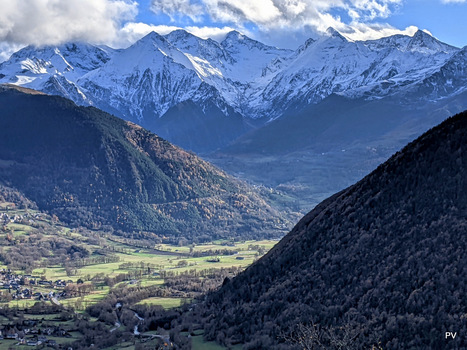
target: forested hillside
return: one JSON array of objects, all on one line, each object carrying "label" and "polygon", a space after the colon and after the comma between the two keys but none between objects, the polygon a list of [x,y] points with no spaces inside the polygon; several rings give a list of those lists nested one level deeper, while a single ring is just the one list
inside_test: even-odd
[{"label": "forested hillside", "polygon": [[32,91],[22,92],[10,87],[2,87],[0,93],[0,182],[18,190],[37,204],[39,208],[56,215],[63,221],[73,225],[100,228],[105,225],[124,232],[137,232],[141,236],[146,231],[163,239],[176,240],[181,237],[203,241],[223,237],[229,238],[275,236],[282,235],[287,221],[263,200],[255,190],[238,181],[191,153],[185,151],[134,124],[124,121],[92,107],[79,107],[64,98],[38,94]]},{"label": "forested hillside", "polygon": [[[226,280],[219,291],[210,295],[204,312],[206,336],[225,344],[243,343],[246,349],[262,349],[285,348],[300,340],[300,335],[307,334],[307,339],[318,349],[369,349],[373,346],[380,346],[384,349],[444,349],[467,348],[467,305],[464,300],[467,293],[467,180],[466,176],[467,156],[467,112],[448,119],[407,146],[361,181],[324,201],[301,220],[291,232],[264,257],[233,280]],[[458,337],[446,339],[445,332],[457,332]]]}]

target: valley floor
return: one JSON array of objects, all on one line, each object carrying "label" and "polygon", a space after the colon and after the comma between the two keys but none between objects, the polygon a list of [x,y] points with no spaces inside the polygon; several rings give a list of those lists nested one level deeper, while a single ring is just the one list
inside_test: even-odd
[{"label": "valley floor", "polygon": [[[0,310],[0,350],[14,348],[27,344],[45,344],[57,348],[68,344],[85,346],[82,341],[101,337],[106,334],[107,341],[99,345],[112,349],[141,349],[170,343],[169,334],[170,323],[157,321],[175,315],[175,309],[193,303],[205,293],[220,286],[226,277],[232,277],[244,269],[268,251],[276,242],[271,240],[235,242],[226,240],[194,245],[182,240],[178,246],[153,242],[149,240],[123,237],[111,232],[72,229],[63,225],[54,218],[35,210],[17,207],[14,203],[0,203],[1,232],[0,237]],[[221,349],[215,344],[208,344],[203,341],[202,332],[191,329],[184,337],[184,343],[192,342],[192,349]]]}]

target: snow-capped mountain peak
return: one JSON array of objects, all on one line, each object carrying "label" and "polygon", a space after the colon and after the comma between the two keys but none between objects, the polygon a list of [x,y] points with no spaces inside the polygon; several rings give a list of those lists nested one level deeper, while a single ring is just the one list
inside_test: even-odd
[{"label": "snow-capped mountain peak", "polygon": [[[211,39],[202,39],[184,30],[176,30],[166,35],[165,38],[175,47],[182,52],[193,62],[197,62],[212,72],[212,68],[219,69],[223,62],[229,61],[231,59],[226,56],[225,52],[222,48],[219,43]],[[211,75],[205,71],[198,71],[202,76]],[[196,71],[197,70],[196,63],[194,65]]]},{"label": "snow-capped mountain peak", "polygon": [[418,52],[427,54],[448,53],[452,53],[458,49],[443,43],[424,31],[419,29],[413,36],[409,42],[407,46],[407,51]]},{"label": "snow-capped mountain peak", "polygon": [[171,53],[176,50],[168,40],[163,36],[153,31],[149,33],[138,41],[132,45],[124,51],[138,54],[142,59],[145,56],[150,56],[156,52],[160,52],[162,54],[169,57]]},{"label": "snow-capped mountain peak", "polygon": [[120,75],[132,74],[133,71],[143,72],[149,69],[154,72],[162,70],[168,62],[175,63],[195,72],[195,68],[190,60],[182,52],[163,36],[155,32],[151,32],[131,46],[127,49],[123,50],[115,55],[102,70],[98,69],[82,77],[81,79],[89,79],[111,73],[111,78]]},{"label": "snow-capped mountain peak", "polygon": [[221,43],[221,44],[223,47],[227,47],[231,46],[236,45],[241,41],[242,41],[250,39],[246,36],[235,30],[233,30],[229,32]]},{"label": "snow-capped mountain peak", "polygon": [[203,39],[183,29],[177,29],[164,36],[167,40],[175,45],[175,46],[180,47],[176,44],[178,43],[196,43],[203,42],[212,41],[212,39]]},{"label": "snow-capped mountain peak", "polygon": [[9,60],[0,65],[0,70],[5,70],[12,74],[29,74],[31,77],[39,74],[70,74],[74,73],[82,75],[105,64],[112,56],[117,51],[109,48],[105,49],[88,44],[76,43],[69,43],[58,46],[48,46],[40,47],[28,46],[13,54]]},{"label": "snow-capped mountain peak", "polygon": [[256,40],[252,39],[245,35],[235,30],[228,33],[224,40],[220,43],[222,47],[224,47],[227,51],[232,52],[239,52],[240,48],[247,48],[251,50],[266,50],[264,51],[273,50],[281,50],[272,46],[266,45]]},{"label": "snow-capped mountain peak", "polygon": [[344,41],[348,41],[342,34],[332,27],[328,27],[326,31],[326,36],[340,39]]},{"label": "snow-capped mountain peak", "polygon": [[24,48],[13,54],[9,60],[0,64],[0,83],[11,83],[42,91],[48,93],[61,95],[71,99],[80,104],[89,104],[91,103],[83,93],[79,87],[74,83],[78,78],[91,71],[107,63],[118,50],[81,43],[68,43],[58,46],[47,46],[39,47],[29,46]]}]

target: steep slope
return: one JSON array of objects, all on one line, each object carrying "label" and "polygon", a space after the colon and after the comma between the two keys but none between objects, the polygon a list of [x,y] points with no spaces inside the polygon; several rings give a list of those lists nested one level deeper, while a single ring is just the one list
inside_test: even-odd
[{"label": "steep slope", "polygon": [[277,65],[277,60],[283,60],[293,54],[292,50],[282,49],[266,45],[250,38],[236,31],[231,31],[220,44],[231,59],[229,63],[224,70],[224,74],[234,81],[244,83],[250,83],[262,78],[269,73],[267,70],[271,65]]},{"label": "steep slope", "polygon": [[432,75],[423,80],[423,83],[418,87],[417,92],[420,100],[420,96],[428,96],[434,100],[440,100],[450,96],[456,96],[467,90],[467,46],[454,55],[437,71]]},{"label": "steep slope", "polygon": [[[248,131],[253,129],[253,126],[244,118],[240,114],[235,112],[232,108],[228,108],[229,117],[211,101],[204,101],[202,105],[191,100],[182,102],[171,108],[160,118],[153,118],[144,123],[149,130],[157,130],[159,135],[177,145],[189,150],[196,150],[197,154],[209,153],[213,151],[226,146],[234,140]],[[213,98],[216,93],[216,91],[207,85],[203,85],[207,90],[211,90]]]},{"label": "steep slope", "polygon": [[58,46],[53,46],[37,47],[29,46],[24,48],[13,54],[9,60],[0,64],[0,83],[6,83],[18,85],[52,94],[63,96],[72,100],[79,104],[88,105],[92,103],[76,84],[76,80],[83,75],[105,64],[118,51],[107,47],[99,47],[88,44],[80,43],[70,43]]},{"label": "steep slope", "polygon": [[236,31],[229,32],[225,39],[220,43],[210,39],[201,39],[183,30],[176,30],[165,36],[168,41],[187,56],[201,79],[216,88],[231,106],[238,108],[243,107],[238,98],[244,94],[244,90],[248,88],[248,84],[264,75],[264,71],[272,61],[292,55],[293,51],[268,46],[250,38]]},{"label": "steep slope", "polygon": [[163,37],[156,33],[152,32],[125,50],[118,53],[104,66],[85,75],[78,80],[79,84],[93,100],[98,101],[96,105],[106,110],[113,109],[126,119],[140,122],[152,116],[160,117],[172,106],[189,98],[191,92],[198,90],[201,83],[188,58]]},{"label": "steep slope", "polygon": [[286,110],[299,110],[305,106],[319,102],[332,94],[339,94],[352,98],[374,99],[399,93],[403,95],[410,87],[417,86],[426,78],[437,72],[459,49],[440,42],[428,34],[420,30],[412,37],[399,35],[370,41],[349,41],[330,27],[326,34],[317,40],[309,40],[290,57],[277,74],[272,76],[266,87],[259,89],[252,99],[263,101],[257,115],[267,114],[271,118],[281,117]]},{"label": "steep slope", "polygon": [[21,191],[42,209],[57,215],[62,221],[96,228],[106,224],[125,232],[148,231],[169,239],[184,237],[196,240],[211,239],[215,237],[252,237],[280,235],[284,223],[279,214],[260,198],[254,190],[235,180],[194,155],[172,145],[168,142],[134,124],[119,119],[92,107],[79,107],[64,98],[22,92],[3,86],[0,93],[0,181]]},{"label": "steep slope", "polygon": [[[241,97],[242,86],[232,72],[242,72],[238,64],[221,45],[211,40],[202,40],[180,29],[164,37],[152,32],[127,49],[115,55],[106,65],[87,74],[78,79],[78,84],[95,105],[128,120],[136,122],[185,148],[201,152],[211,151],[226,145],[250,129],[244,119],[237,102]],[[215,136],[219,133],[223,138]]]},{"label": "steep slope", "polygon": [[[346,341],[345,349],[370,348],[378,343],[385,349],[425,349],[466,348],[466,337],[446,339],[445,332],[457,332],[464,335],[467,330],[467,306],[464,301],[467,290],[467,239],[465,232],[467,225],[467,180],[466,176],[467,152],[467,111],[451,118],[426,133],[403,149],[361,181],[324,201],[300,221],[293,230],[264,257],[233,280],[224,282],[224,286],[209,297],[205,311],[207,337],[227,343],[247,343],[246,349],[272,349],[285,340],[279,336],[287,333],[298,341],[300,334],[293,333],[299,323],[320,325],[307,330],[316,330],[325,348],[338,349],[336,341]],[[335,336],[333,346],[329,334]]]}]

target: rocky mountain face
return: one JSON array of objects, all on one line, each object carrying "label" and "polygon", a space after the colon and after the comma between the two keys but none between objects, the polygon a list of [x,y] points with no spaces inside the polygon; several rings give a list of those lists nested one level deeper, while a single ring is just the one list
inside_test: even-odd
[{"label": "rocky mountain face", "polygon": [[0,65],[0,82],[13,84],[37,90],[54,95],[62,96],[70,99],[81,105],[90,105],[92,103],[75,82],[78,78],[91,71],[98,68],[110,60],[113,54],[118,51],[107,47],[97,47],[89,44],[72,43],[54,47],[44,47],[38,48],[31,46],[22,49],[12,55],[8,61],[4,62]]},{"label": "rocky mountain face", "polygon": [[217,237],[243,237],[280,236],[287,224],[282,214],[270,207],[255,190],[236,180],[198,157],[175,146],[137,125],[112,116],[93,107],[79,107],[72,102],[61,97],[45,95],[28,89],[2,86],[0,90],[0,183],[18,190],[35,203],[41,209],[57,215],[61,220],[75,226],[79,225],[97,229],[104,226],[127,233],[136,232],[147,232],[160,238],[175,242],[181,237],[196,241],[211,240]]},{"label": "rocky mountain face", "polygon": [[466,170],[467,158],[467,111],[451,118],[424,134],[356,184],[336,194],[324,201],[302,219],[293,230],[266,255],[234,279],[225,281],[223,287],[209,296],[203,310],[206,336],[227,345],[242,343],[245,349],[285,349],[292,348],[323,349],[368,349],[373,347],[387,349],[461,349],[467,346],[466,337],[446,339],[445,333],[452,329],[462,334],[467,330],[466,314],[467,310],[463,297],[467,292],[466,268],[467,186]]},{"label": "rocky mountain face", "polygon": [[[379,99],[387,96],[404,95],[411,91],[426,79],[440,70],[459,50],[458,49],[442,43],[420,30],[412,37],[399,35],[372,41],[350,42],[334,30],[330,29],[327,36],[314,40],[310,40],[296,51],[289,59],[288,64],[268,83],[261,96],[269,105],[275,118],[284,114],[283,109],[295,109],[299,106],[307,105],[321,101],[332,94],[337,94],[352,98]],[[445,97],[447,94],[439,94],[437,98]],[[275,106],[283,106],[281,111]]]},{"label": "rocky mountain face", "polygon": [[[333,94],[370,100],[391,96],[407,102],[438,100],[454,96],[465,90],[465,51],[445,44],[420,30],[412,37],[398,35],[377,40],[356,42],[349,41],[333,29],[329,29],[327,34],[315,40],[311,39],[295,51],[270,47],[236,32],[230,32],[222,42],[201,39],[182,30],[178,30],[164,36],[152,32],[127,49],[118,50],[81,44],[69,44],[58,47],[24,48],[0,65],[0,82],[16,84],[67,97],[82,105],[92,105],[144,126],[178,144],[196,151],[208,152],[225,146],[242,134],[268,121],[292,113],[319,102]],[[206,138],[206,131],[223,130],[224,134],[220,139]],[[185,127],[186,132],[178,133],[172,130]],[[184,126],[186,121],[192,129]]]}]

